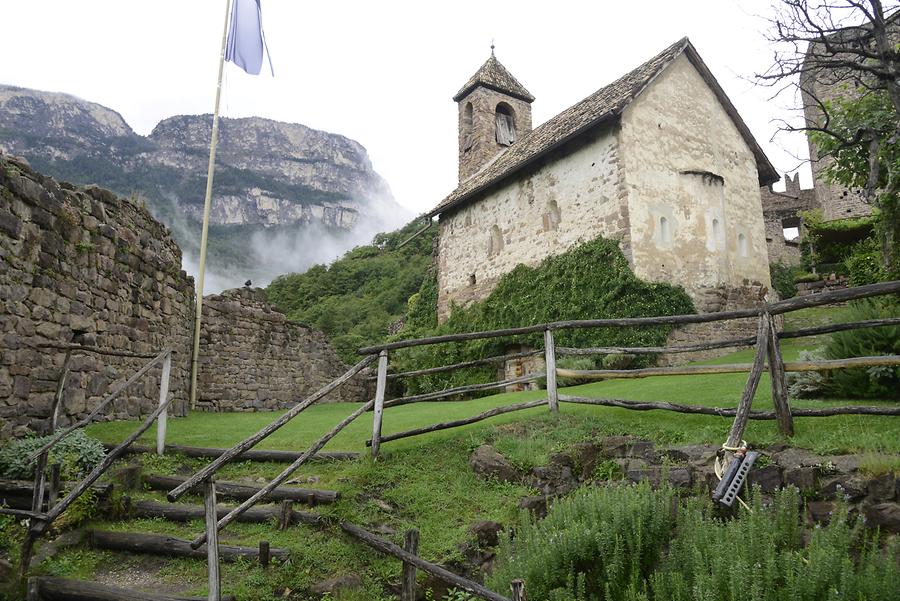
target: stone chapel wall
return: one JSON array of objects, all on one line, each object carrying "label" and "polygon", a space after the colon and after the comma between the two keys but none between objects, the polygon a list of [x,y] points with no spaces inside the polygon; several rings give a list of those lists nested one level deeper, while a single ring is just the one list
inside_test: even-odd
[{"label": "stone chapel wall", "polygon": [[[209,411],[251,411],[284,409],[301,400],[346,372],[349,368],[338,356],[322,332],[288,321],[286,317],[267,302],[264,290],[256,288],[239,288],[204,297],[198,381],[198,409]],[[325,397],[324,402],[368,401],[368,387],[361,374],[333,393]]]},{"label": "stone chapel wall", "polygon": [[[175,350],[170,389],[175,396],[170,414],[181,415],[187,411],[193,283],[181,268],[181,252],[167,228],[155,220],[139,201],[120,197],[97,187],[78,188],[35,173],[24,161],[0,155],[0,382],[0,437],[23,434],[29,429],[41,432],[46,426],[65,355],[65,350],[33,347],[38,344],[75,344],[138,353],[152,353],[170,345]],[[61,425],[88,414],[114,386],[135,373],[147,360],[77,353],[72,358],[60,409]],[[133,418],[150,413],[158,403],[159,367],[133,386],[102,415],[108,418]]]}]

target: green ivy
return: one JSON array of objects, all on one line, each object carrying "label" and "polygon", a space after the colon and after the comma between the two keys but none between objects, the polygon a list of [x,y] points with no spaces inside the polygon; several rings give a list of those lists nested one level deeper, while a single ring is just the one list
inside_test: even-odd
[{"label": "green ivy", "polygon": [[[550,256],[536,267],[520,265],[500,278],[494,290],[484,299],[466,308],[455,307],[447,321],[437,326],[437,288],[434,273],[425,279],[412,305],[406,325],[396,338],[403,339],[460,332],[518,327],[570,319],[637,317],[694,313],[694,307],[689,297],[682,288],[663,283],[648,283],[635,276],[616,241],[599,237],[559,255]],[[534,348],[543,347],[543,333],[513,338],[498,338],[411,348],[396,352],[392,362],[398,371],[443,365],[501,354],[512,345],[522,344]],[[635,328],[600,328],[563,330],[556,333],[556,346],[584,347],[605,346],[662,346],[671,330],[671,325]],[[464,384],[493,381],[497,376],[493,368],[473,368],[444,374],[420,377],[406,383],[409,392],[420,392]],[[635,365],[647,365],[655,359],[651,356],[642,356],[634,360]]]}]

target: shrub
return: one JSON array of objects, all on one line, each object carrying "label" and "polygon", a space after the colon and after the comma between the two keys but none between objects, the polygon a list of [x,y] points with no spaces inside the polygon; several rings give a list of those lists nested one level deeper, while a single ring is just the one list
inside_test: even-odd
[{"label": "shrub", "polygon": [[[100,441],[87,435],[83,429],[74,431],[61,441],[52,449],[48,458],[48,466],[57,463],[61,465],[61,476],[65,479],[76,479],[88,472],[105,457],[105,449]],[[48,442],[51,436],[11,440],[0,452],[0,476],[12,479],[33,479],[35,474],[36,461],[27,461],[28,456]]]},{"label": "shrub", "polygon": [[780,263],[771,263],[769,267],[772,284],[781,299],[785,299],[790,298],[796,295],[795,270],[791,266]]},{"label": "shrub", "polygon": [[867,531],[858,518],[852,527],[848,524],[846,507],[839,507],[833,512],[829,526],[813,529],[808,545],[803,546],[798,512],[799,492],[791,487],[775,494],[772,506],[763,507],[759,493],[753,495],[753,513],[742,512],[740,519],[724,521],[715,517],[707,500],[691,500],[679,514],[676,536],[658,570],[649,576],[647,590],[626,596],[628,600],[661,601],[741,601],[748,599],[763,601],[813,601],[823,599],[865,599],[869,601],[885,601],[895,598],[900,586],[900,570],[897,563],[900,544],[895,538],[882,550],[878,536]]},{"label": "shrub", "polygon": [[[578,356],[561,357],[557,362],[557,367],[561,369],[580,370],[591,370],[596,369],[596,361],[590,357]],[[575,377],[559,377],[557,382],[559,386],[573,386],[590,382],[592,380]]]},{"label": "shrub", "polygon": [[[833,370],[828,379],[827,390],[830,396],[857,398],[900,398],[900,366]],[[826,344],[825,352],[826,358],[837,359],[855,357],[900,354],[900,326],[884,326],[873,328],[867,328],[834,333]],[[900,302],[893,298],[881,297],[852,302],[848,314],[848,321],[856,321],[900,316]]]},{"label": "shrub", "polygon": [[820,264],[831,264],[840,263],[849,256],[854,245],[858,242],[872,235],[879,218],[877,214],[864,217],[824,221],[821,209],[801,212],[805,234],[802,238],[800,246],[803,263],[807,270]]},{"label": "shrub", "polygon": [[492,590],[505,590],[511,580],[521,578],[525,580],[529,598],[574,601],[585,599],[620,599],[626,591],[639,589],[644,576],[656,563],[663,548],[669,541],[674,521],[672,506],[674,495],[669,486],[654,491],[645,483],[635,486],[617,486],[582,489],[555,503],[547,517],[539,521],[526,514],[522,515],[522,523],[513,541],[502,540],[490,582]]},{"label": "shrub", "polygon": [[888,275],[884,267],[881,249],[877,239],[873,236],[865,239],[853,246],[849,255],[844,261],[845,266],[849,275],[851,285],[858,286],[889,280]]},{"label": "shrub", "polygon": [[[799,398],[817,398],[822,396],[825,391],[825,377],[824,372],[819,372],[812,371],[808,372],[788,372],[785,374],[788,391],[790,397]],[[803,361],[815,361],[825,359],[824,349],[817,349],[812,351],[802,350],[798,355],[798,360]]]}]

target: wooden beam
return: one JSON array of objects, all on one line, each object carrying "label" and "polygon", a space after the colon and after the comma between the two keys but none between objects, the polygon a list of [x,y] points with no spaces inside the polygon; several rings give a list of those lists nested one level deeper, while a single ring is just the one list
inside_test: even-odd
[{"label": "wooden beam", "polygon": [[93,410],[83,419],[56,434],[52,439],[29,456],[28,461],[32,461],[42,454],[48,451],[60,441],[75,430],[83,427],[91,423],[100,413],[104,409],[124,391],[138,380],[169,352],[172,349],[165,349],[147,363],[127,380],[122,384],[118,386],[101,401],[99,405]]},{"label": "wooden beam", "polygon": [[348,522],[342,522],[340,526],[342,530],[373,548],[385,554],[393,556],[420,569],[457,588],[488,601],[511,601],[506,597],[498,594],[475,582],[457,575],[443,568],[404,550],[398,546],[367,531],[360,527]]},{"label": "wooden beam", "polygon": [[215,478],[213,477],[204,482],[204,514],[208,544],[206,549],[208,576],[208,601],[220,601],[221,593],[220,560],[220,552],[218,538],[218,532],[216,527],[217,517],[216,507],[217,503]]},{"label": "wooden beam", "polygon": [[[159,405],[164,404],[168,396],[170,381],[172,358],[171,353],[168,353],[163,360],[163,363],[160,380]],[[167,411],[163,410],[160,414],[157,421],[157,432],[156,451],[158,456],[164,455],[167,425]]]},{"label": "wooden beam", "polygon": [[[500,363],[519,358],[524,358],[544,354],[543,350],[534,350],[491,357],[442,366],[402,372],[391,374],[387,374],[387,379],[394,379],[414,377],[425,375],[429,375],[484,365]],[[369,376],[368,380],[374,380],[377,376]]]},{"label": "wooden beam", "polygon": [[[312,496],[318,504],[331,504],[337,501],[340,495],[337,491],[303,488],[284,487],[282,488],[274,488],[261,498],[271,501],[280,501],[288,499],[293,501],[305,503]],[[262,489],[261,487],[236,483],[220,481],[216,483],[217,494],[223,497],[241,500],[246,500],[258,494]],[[157,475],[148,475],[143,477],[143,484],[152,490],[169,490],[184,483],[187,479],[182,477]],[[199,493],[202,487],[198,485],[189,490]]]},{"label": "wooden beam", "polygon": [[[704,406],[686,405],[664,401],[637,401],[622,399],[613,399],[595,398],[561,395],[559,400],[564,403],[584,404],[619,408],[639,411],[660,410],[691,414],[707,415],[721,417],[735,417],[736,409],[728,409]],[[793,408],[792,413],[794,417],[828,417],[842,415],[863,415],[900,416],[900,406],[885,405],[883,406],[851,406],[801,409]],[[749,420],[776,420],[775,411],[750,411]]]},{"label": "wooden beam", "polygon": [[[386,442],[433,432],[462,426],[474,423],[499,415],[516,411],[542,406],[548,402],[544,399],[524,403],[491,409],[472,417],[422,427],[381,437],[381,442]],[[367,439],[366,446],[370,446],[372,441]]]},{"label": "wooden beam", "polygon": [[[294,451],[259,449],[249,449],[234,458],[246,461],[291,462],[302,456],[302,452]],[[187,457],[213,459],[217,458],[226,453],[229,449],[186,446],[182,445],[166,444],[166,450],[175,453],[182,454]],[[322,451],[313,456],[309,461],[330,461],[353,460],[359,458],[359,453],[338,451],[328,452]],[[139,445],[132,445],[127,452],[133,454],[151,453],[155,451],[151,447]]]},{"label": "wooden beam", "polygon": [[768,358],[771,386],[771,392],[779,429],[782,435],[790,437],[795,433],[788,398],[788,389],[786,381],[784,361],[780,349],[777,331],[774,322],[770,317],[769,324]]},{"label": "wooden beam", "polygon": [[[416,568],[414,564],[403,562],[402,566],[401,581],[401,601],[417,601]],[[419,532],[416,528],[405,531],[404,540],[404,551],[414,556],[418,554],[419,536]]]},{"label": "wooden beam", "polygon": [[726,446],[733,447],[740,445],[749,417],[750,409],[758,386],[768,353],[770,324],[770,317],[768,313],[763,313],[759,319],[757,331],[756,356],[745,387],[738,405],[736,415],[726,442]]},{"label": "wooden beam", "polygon": [[[164,535],[141,533],[98,531],[89,531],[87,539],[92,547],[100,549],[176,557],[207,558],[207,552],[205,545],[197,549],[191,548],[190,541],[174,537]],[[242,558],[258,561],[258,548],[227,545],[219,544],[219,553],[222,560],[232,561]],[[282,559],[288,558],[289,553],[287,549],[270,549],[271,555]]]},{"label": "wooden beam", "polygon": [[171,502],[175,501],[189,490],[212,475],[223,465],[238,457],[264,439],[276,431],[307,408],[348,381],[375,360],[375,356],[368,356],[359,362],[340,377],[334,380],[303,401],[297,404],[281,416],[254,434],[235,445],[192,476],[181,485],[170,491],[167,495],[167,499]]},{"label": "wooden beam", "polygon": [[779,334],[779,338],[784,339],[813,336],[842,331],[876,327],[900,325],[900,317],[866,320],[841,324],[832,324],[810,328],[800,329],[793,331],[784,331]]},{"label": "wooden beam", "polygon": [[388,365],[388,356],[387,351],[381,351],[379,354],[376,389],[374,404],[373,419],[373,432],[371,442],[371,452],[373,458],[377,458],[379,450],[383,416],[386,388],[386,377]]},{"label": "wooden beam", "polygon": [[543,372],[539,372],[515,378],[481,384],[477,384],[461,386],[434,392],[426,393],[385,401],[384,406],[385,408],[421,402],[437,401],[437,400],[472,392],[503,388],[509,385],[533,381],[543,378],[546,374]]},{"label": "wooden beam", "polygon": [[[750,363],[740,364],[706,365],[643,368],[631,370],[583,370],[557,369],[557,376],[594,380],[621,379],[632,379],[661,376],[740,373],[747,373],[752,371],[755,364]],[[792,372],[824,371],[845,368],[900,365],[900,355],[884,355],[882,356],[860,357],[844,359],[787,362],[783,363],[785,371]]]},{"label": "wooden beam", "polygon": [[[35,593],[34,601],[206,601],[207,597],[177,597],[150,592],[119,588],[93,582],[57,578],[39,577],[29,578],[29,587],[34,581]],[[234,595],[221,596],[222,601],[235,601]]]},{"label": "wooden beam", "polygon": [[548,329],[554,330],[563,329],[607,327],[633,327],[663,325],[681,325],[722,321],[745,318],[757,318],[764,310],[774,315],[812,307],[883,295],[900,293],[900,280],[891,281],[784,300],[758,308],[724,312],[682,315],[628,318],[599,319],[558,321],[544,324],[537,324],[523,327],[451,334],[411,340],[399,341],[361,348],[357,353],[365,355],[377,354],[382,350],[392,350],[409,347],[471,340],[532,334]]},{"label": "wooden beam", "polygon": [[[139,518],[158,518],[178,522],[188,522],[205,518],[205,508],[201,505],[176,504],[164,503],[148,500],[143,500],[135,502],[129,515]],[[277,519],[280,525],[283,522],[285,528],[292,523],[301,523],[313,526],[322,526],[325,522],[321,515],[312,512],[294,511],[290,505],[292,501],[286,500],[281,503],[289,504],[286,513],[282,505],[275,507],[253,507],[244,512],[238,517],[236,521],[251,523],[266,523]],[[217,520],[229,513],[232,508],[219,505],[216,510]]]},{"label": "wooden beam", "polygon": [[[374,400],[372,400],[357,409],[319,439],[299,458],[286,468],[270,482],[264,486],[255,494],[218,521],[217,529],[222,529],[262,498],[277,487],[314,455],[329,441],[342,430],[374,405]],[[205,533],[195,538],[191,543],[192,547],[197,548],[205,541]]]},{"label": "wooden beam", "polygon": [[699,351],[744,346],[752,346],[755,342],[755,336],[746,338],[731,339],[706,343],[701,343],[690,345],[681,345],[662,347],[603,347],[583,348],[557,347],[557,354],[563,355],[623,354],[661,354],[695,352]]},{"label": "wooden beam", "polygon": [[546,384],[549,408],[552,413],[558,413],[558,394],[556,374],[556,354],[554,338],[552,330],[548,329],[544,331],[545,352]]}]

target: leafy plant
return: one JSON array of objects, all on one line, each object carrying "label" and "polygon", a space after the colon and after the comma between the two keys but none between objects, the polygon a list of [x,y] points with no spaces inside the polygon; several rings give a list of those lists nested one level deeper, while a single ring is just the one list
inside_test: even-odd
[{"label": "leafy plant", "polygon": [[[58,462],[61,467],[61,476],[65,479],[76,479],[90,470],[105,457],[105,450],[102,442],[87,435],[83,429],[74,431],[56,445],[51,451],[48,458],[48,466]],[[51,436],[11,440],[0,452],[0,476],[12,479],[31,479],[35,476],[36,461],[27,461],[28,457],[51,439]]]},{"label": "leafy plant", "polygon": [[791,266],[780,263],[772,263],[769,265],[772,284],[781,299],[786,299],[795,296],[797,291],[796,286],[795,273],[795,269]]},{"label": "leafy plant", "polygon": [[875,283],[889,279],[882,260],[880,245],[875,237],[869,237],[859,242],[853,246],[849,255],[845,258],[844,263],[849,274],[851,285],[858,286]]},{"label": "leafy plant", "polygon": [[[787,372],[785,376],[790,397],[797,398],[817,398],[823,395],[825,387],[825,377],[822,372],[808,371],[810,372]],[[798,353],[798,361],[815,361],[825,359],[823,348],[810,351],[803,350]]]},{"label": "leafy plant", "polygon": [[[828,380],[828,392],[834,396],[856,398],[863,397],[886,398],[900,398],[900,367],[893,366],[884,368],[861,368],[834,370]],[[835,359],[855,357],[900,354],[900,326],[883,326],[834,333],[826,344],[825,353],[828,358]],[[847,317],[848,321],[857,321],[900,316],[900,302],[893,298],[883,297],[872,299],[867,299],[851,303]]]}]

